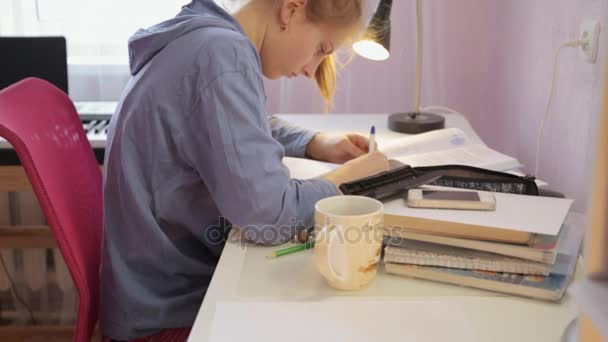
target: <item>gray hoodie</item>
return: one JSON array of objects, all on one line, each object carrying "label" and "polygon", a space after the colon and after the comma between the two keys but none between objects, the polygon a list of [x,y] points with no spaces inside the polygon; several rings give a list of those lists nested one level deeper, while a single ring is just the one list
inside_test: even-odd
[{"label": "gray hoodie", "polygon": [[164,328],[192,326],[214,271],[231,224],[242,228],[247,239],[255,243],[278,244],[290,239],[298,226],[312,226],[314,202],[339,193],[336,187],[325,179],[299,180],[291,179],[289,171],[282,162],[284,155],[304,157],[306,145],[316,133],[288,125],[279,119],[267,117],[260,59],[257,50],[238,23],[225,11],[209,0],[195,0],[184,8],[177,17],[137,33],[129,39],[129,54],[132,77],[124,92],[108,133],[104,174],[104,236],[101,272],[101,328],[104,335],[120,340],[147,336]]}]

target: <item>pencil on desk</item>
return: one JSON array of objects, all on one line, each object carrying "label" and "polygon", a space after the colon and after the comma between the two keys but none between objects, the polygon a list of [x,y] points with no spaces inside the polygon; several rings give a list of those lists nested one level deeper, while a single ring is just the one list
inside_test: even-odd
[{"label": "pencil on desk", "polygon": [[309,242],[302,244],[283,249],[272,253],[268,255],[267,254],[267,258],[271,259],[301,251],[310,249],[314,248],[314,241],[309,241]]}]

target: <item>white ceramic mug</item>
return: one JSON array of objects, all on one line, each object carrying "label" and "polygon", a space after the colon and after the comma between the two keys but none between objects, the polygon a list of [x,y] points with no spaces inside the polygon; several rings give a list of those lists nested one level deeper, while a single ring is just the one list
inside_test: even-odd
[{"label": "white ceramic mug", "polygon": [[374,279],[380,258],[382,245],[383,204],[375,199],[361,196],[337,196],[323,199],[317,202],[315,206],[315,240],[314,258],[317,268],[324,277],[329,285],[337,289],[346,290],[357,290],[368,286]]}]

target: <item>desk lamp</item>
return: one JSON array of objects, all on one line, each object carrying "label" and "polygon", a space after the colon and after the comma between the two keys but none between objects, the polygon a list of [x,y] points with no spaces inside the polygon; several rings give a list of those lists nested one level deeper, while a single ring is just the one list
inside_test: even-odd
[{"label": "desk lamp", "polygon": [[[410,112],[390,114],[388,120],[389,129],[398,132],[412,134],[421,133],[437,129],[441,129],[445,127],[445,120],[442,116],[429,113],[421,112],[420,107],[421,78],[422,66],[423,31],[422,18],[422,7],[421,0],[417,0],[417,57],[415,99],[415,109]],[[390,19],[393,0],[380,0],[378,6],[362,39],[353,44],[353,48],[358,55],[371,60],[380,61],[388,59],[390,55],[391,24]]]}]

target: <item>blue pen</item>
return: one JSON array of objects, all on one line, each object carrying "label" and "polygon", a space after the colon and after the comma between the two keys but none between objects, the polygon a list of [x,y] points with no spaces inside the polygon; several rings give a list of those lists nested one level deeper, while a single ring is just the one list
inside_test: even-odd
[{"label": "blue pen", "polygon": [[371,153],[375,152],[376,148],[375,131],[375,126],[371,126],[369,140],[369,153]]}]

